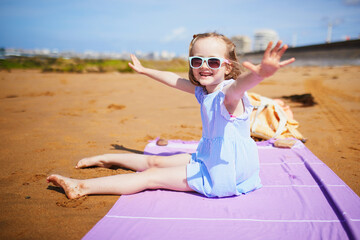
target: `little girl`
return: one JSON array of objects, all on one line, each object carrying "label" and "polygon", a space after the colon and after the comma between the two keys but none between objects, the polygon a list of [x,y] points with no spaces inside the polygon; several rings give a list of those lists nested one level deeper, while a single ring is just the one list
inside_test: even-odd
[{"label": "little girl", "polygon": [[241,74],[235,50],[235,45],[225,36],[215,33],[203,33],[194,36],[189,48],[189,80],[182,78],[174,73],[145,68],[134,55],[130,56],[133,62],[128,65],[134,70],[169,86],[195,95],[201,106],[201,114],[203,126],[202,136],[195,154],[181,154],[170,156],[156,156],[137,154],[107,154],[83,159],[78,162],[76,168],[83,168],[92,166],[107,167],[115,165],[131,169],[139,172],[84,180],[67,178],[59,175],[48,176],[47,181],[63,188],[68,198],[72,199],[91,194],[132,194],[148,189],[169,189],[179,191],[196,191],[208,197],[223,197],[244,194],[261,187],[257,146],[250,136],[250,125],[249,120],[252,109],[246,91],[260,83],[263,79],[272,75],[280,68],[295,61],[294,58],[283,61],[279,61],[287,48],[286,44],[281,48],[280,40],[272,50],[272,43],[269,43],[263,57],[261,64],[255,66],[249,62],[244,62],[243,66],[251,71]]}]

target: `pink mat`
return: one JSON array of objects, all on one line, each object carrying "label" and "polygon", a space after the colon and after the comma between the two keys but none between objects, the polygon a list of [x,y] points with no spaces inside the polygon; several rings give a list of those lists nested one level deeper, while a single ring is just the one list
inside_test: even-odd
[{"label": "pink mat", "polygon": [[[291,149],[281,149],[273,147],[271,140],[258,143],[263,188],[248,194],[235,197],[223,198],[207,198],[195,193],[187,193],[163,190],[147,191],[132,195],[121,196],[110,211],[85,235],[84,239],[223,239],[325,239],[360,239],[360,199],[339,177],[314,155],[300,141]],[[159,147],[154,142],[150,142],[145,149],[145,153],[167,155],[175,153],[195,151],[198,142],[187,142],[174,140],[165,147]]]}]

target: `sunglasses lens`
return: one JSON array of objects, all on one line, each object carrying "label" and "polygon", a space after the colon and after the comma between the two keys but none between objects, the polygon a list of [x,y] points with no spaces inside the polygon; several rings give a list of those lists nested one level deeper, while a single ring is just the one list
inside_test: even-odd
[{"label": "sunglasses lens", "polygon": [[216,58],[211,58],[208,60],[208,64],[210,68],[215,68],[215,69],[220,67],[220,63],[221,63],[220,59]]},{"label": "sunglasses lens", "polygon": [[203,62],[201,58],[192,58],[191,61],[191,66],[197,68],[198,68],[202,65],[202,61]]}]

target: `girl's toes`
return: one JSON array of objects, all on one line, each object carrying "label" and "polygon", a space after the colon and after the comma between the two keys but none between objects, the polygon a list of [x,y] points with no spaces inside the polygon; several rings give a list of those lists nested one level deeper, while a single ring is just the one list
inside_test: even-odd
[{"label": "girl's toes", "polygon": [[79,161],[75,167],[76,168],[83,168],[91,166],[88,164],[88,159],[83,159]]}]

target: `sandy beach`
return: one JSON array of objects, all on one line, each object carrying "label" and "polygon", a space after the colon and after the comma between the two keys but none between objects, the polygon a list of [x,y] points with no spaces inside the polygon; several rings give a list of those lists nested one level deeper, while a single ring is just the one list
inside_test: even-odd
[{"label": "sandy beach", "polygon": [[[106,153],[141,152],[149,140],[159,137],[167,139],[199,140],[201,136],[201,123],[199,106],[194,96],[162,85],[149,78],[137,74],[103,73],[74,74],[42,73],[37,70],[14,70],[0,72],[0,133],[2,137],[0,144],[0,202],[1,208],[0,239],[81,239],[111,208],[120,196],[89,196],[74,200],[67,199],[62,190],[47,183],[46,178],[49,174],[56,173],[75,178],[90,178],[125,173],[129,171],[125,169],[114,169],[92,168],[79,170],[74,168],[77,161],[84,157]],[[300,124],[299,131],[308,139],[305,145],[360,196],[360,125],[358,121],[360,117],[360,66],[340,66],[338,67],[286,67],[250,91],[272,98],[280,98],[287,95],[311,93],[318,104],[308,107],[285,100],[292,110],[295,118]],[[181,73],[185,78],[187,73]]]}]

